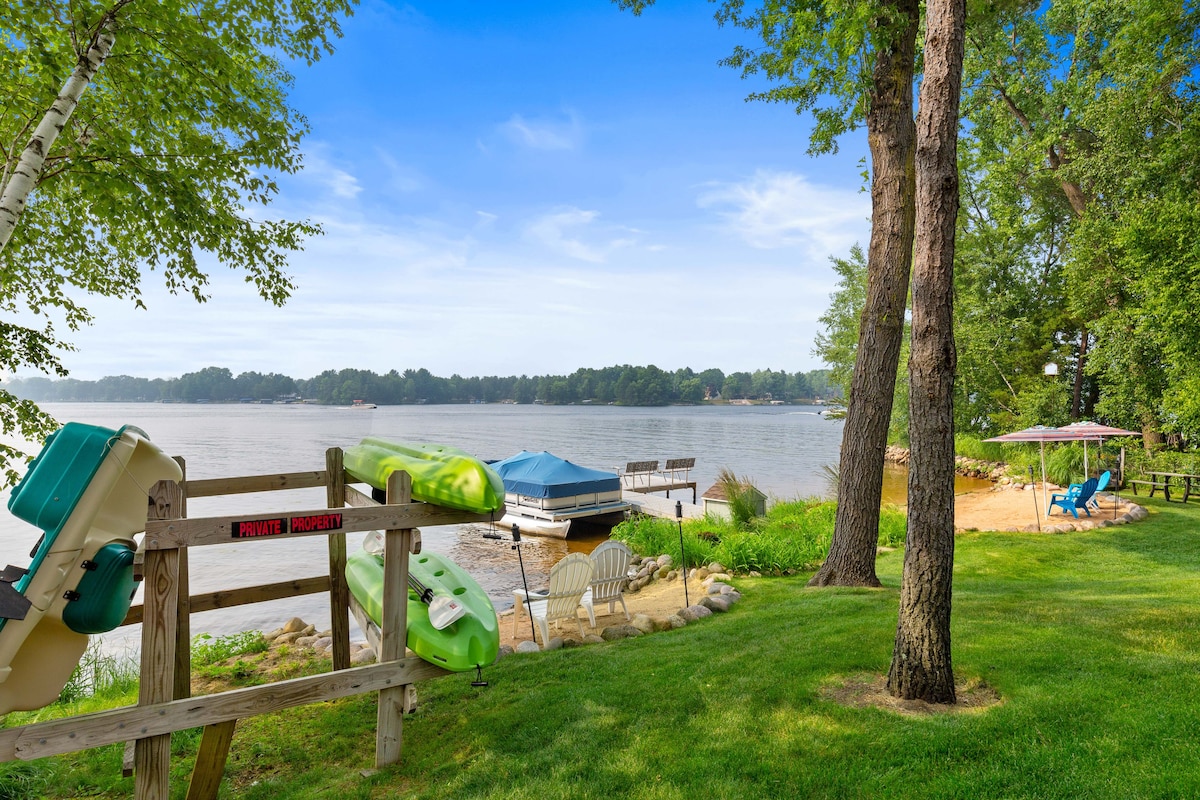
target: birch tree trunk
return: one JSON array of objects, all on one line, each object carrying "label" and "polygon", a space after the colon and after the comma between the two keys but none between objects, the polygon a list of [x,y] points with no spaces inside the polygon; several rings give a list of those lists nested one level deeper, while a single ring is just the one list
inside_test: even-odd
[{"label": "birch tree trunk", "polygon": [[78,104],[81,96],[107,58],[116,39],[112,30],[115,12],[130,0],[126,0],[112,8],[91,40],[87,51],[80,56],[72,73],[34,131],[7,183],[0,188],[0,253],[6,247],[26,206],[28,197],[40,178],[47,155]]},{"label": "birch tree trunk", "polygon": [[912,339],[910,365],[910,456],[908,494],[908,525],[897,630],[887,689],[893,696],[936,703],[955,703],[950,637],[952,574],[954,554],[954,451],[953,390],[956,359],[952,325],[953,267],[958,196],[957,138],[965,29],[965,0],[929,0],[926,13],[925,66],[917,123],[916,180],[916,242],[913,277]]},{"label": "birch tree trunk", "polygon": [[867,298],[861,321],[846,421],[840,454],[835,528],[827,558],[808,585],[880,586],[875,570],[885,449],[892,410],[897,367],[902,344],[912,254],[915,133],[912,90],[919,9],[917,0],[900,0],[892,7],[900,23],[892,45],[877,52],[867,122],[872,165],[872,232],[869,246]]}]

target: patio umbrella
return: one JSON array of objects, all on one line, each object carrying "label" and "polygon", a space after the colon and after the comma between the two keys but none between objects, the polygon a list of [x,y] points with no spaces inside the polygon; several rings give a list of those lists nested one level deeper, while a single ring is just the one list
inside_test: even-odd
[{"label": "patio umbrella", "polygon": [[1084,444],[1084,476],[1086,480],[1088,472],[1088,456],[1087,441],[1096,441],[1102,443],[1104,439],[1120,436],[1142,436],[1137,432],[1109,426],[1091,421],[1079,421],[1056,429],[1060,432],[1070,434],[1074,440],[1082,440]]},{"label": "patio umbrella", "polygon": [[1061,429],[1048,426],[1039,425],[1022,430],[987,439],[984,441],[991,442],[1038,442],[1040,446],[1040,455],[1043,489],[1043,507],[1048,506],[1048,496],[1046,486],[1045,452],[1044,443],[1049,442],[1079,441],[1080,436],[1070,433],[1065,433]]}]

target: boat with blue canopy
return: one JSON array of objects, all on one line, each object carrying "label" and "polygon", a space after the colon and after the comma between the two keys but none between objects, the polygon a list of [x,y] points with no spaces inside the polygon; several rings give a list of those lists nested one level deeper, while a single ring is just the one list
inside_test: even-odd
[{"label": "boat with blue canopy", "polygon": [[499,524],[508,527],[519,525],[522,532],[565,539],[574,523],[596,528],[608,528],[624,519],[630,504],[622,499],[621,478],[615,473],[580,466],[546,451],[523,451],[513,456],[490,465],[504,483],[506,512]]}]

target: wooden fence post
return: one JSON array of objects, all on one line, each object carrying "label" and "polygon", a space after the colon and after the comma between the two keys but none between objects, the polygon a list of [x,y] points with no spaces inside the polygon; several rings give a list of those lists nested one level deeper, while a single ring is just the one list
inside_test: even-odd
[{"label": "wooden fence post", "polygon": [[[147,549],[144,562],[144,610],[142,636],[139,704],[152,704],[171,700],[175,685],[174,676],[178,613],[179,549]],[[170,733],[138,740],[135,747],[135,800],[165,800],[169,797]],[[159,481],[155,486],[148,518],[158,520],[177,518],[182,496],[180,486],[172,481]]]},{"label": "wooden fence post", "polygon": [[[332,650],[333,670],[342,670],[350,667],[349,636],[349,590],[345,572],[347,563],[346,533],[331,533],[328,538]],[[342,508],[345,504],[345,476],[343,464],[343,452],[341,448],[331,448],[326,451],[327,508]]]},{"label": "wooden fence post", "polygon": [[[400,661],[406,654],[406,642],[409,554],[412,538],[411,529],[389,530],[385,532],[383,592],[381,615],[380,662]],[[401,685],[379,691],[377,717],[376,767],[381,767],[399,762],[402,749],[402,722],[408,686]],[[407,472],[395,471],[388,478],[386,499],[388,504],[407,504],[411,502],[411,478]]]}]

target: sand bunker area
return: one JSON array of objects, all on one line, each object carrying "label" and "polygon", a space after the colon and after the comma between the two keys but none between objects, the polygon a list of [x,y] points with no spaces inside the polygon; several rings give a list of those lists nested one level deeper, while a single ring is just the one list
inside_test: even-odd
[{"label": "sand bunker area", "polygon": [[[1096,495],[1100,509],[1091,508],[1090,516],[1080,509],[1078,520],[1057,505],[1048,516],[1041,485],[1028,484],[1024,487],[1001,486],[985,491],[966,493],[955,497],[955,531],[996,531],[1061,533],[1135,522],[1148,516],[1146,510],[1125,498],[1105,493]],[[1046,486],[1046,497],[1065,492],[1061,487]]]}]

